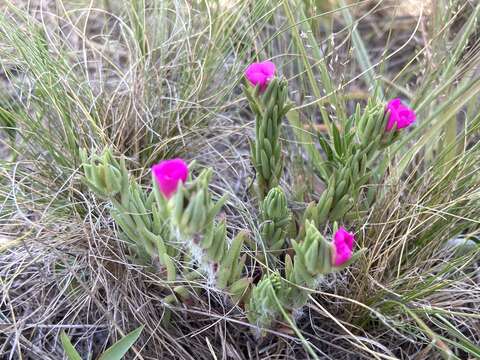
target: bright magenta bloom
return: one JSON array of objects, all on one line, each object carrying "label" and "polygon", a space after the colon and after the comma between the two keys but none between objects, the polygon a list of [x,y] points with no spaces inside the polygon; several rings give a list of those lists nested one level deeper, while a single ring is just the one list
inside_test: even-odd
[{"label": "bright magenta bloom", "polygon": [[416,121],[416,115],[414,110],[403,104],[399,98],[391,99],[387,104],[386,109],[389,117],[386,128],[387,131],[391,131],[396,123],[396,129],[401,129],[409,126]]},{"label": "bright magenta bloom", "polygon": [[351,259],[355,242],[354,234],[349,232],[344,228],[340,227],[334,235],[334,239],[333,243],[335,251],[334,252],[334,259],[333,261],[335,266],[340,266],[346,262]]},{"label": "bright magenta bloom", "polygon": [[186,182],[189,172],[188,166],[185,161],[179,158],[174,159],[162,161],[152,167],[152,171],[157,182],[160,190],[167,199],[171,197],[176,191],[178,187],[178,182]]},{"label": "bright magenta bloom", "polygon": [[269,82],[275,75],[276,68],[274,63],[270,61],[259,62],[253,63],[249,65],[245,72],[245,75],[248,81],[254,86],[259,86],[262,93],[266,89]]}]

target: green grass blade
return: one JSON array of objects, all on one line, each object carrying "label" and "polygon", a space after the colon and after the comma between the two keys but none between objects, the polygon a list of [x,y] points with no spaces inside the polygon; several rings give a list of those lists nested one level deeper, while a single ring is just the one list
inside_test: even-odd
[{"label": "green grass blade", "polygon": [[440,336],[431,329],[417,314],[405,305],[394,301],[398,306],[416,322],[420,330],[422,330],[431,340],[433,346],[437,348],[444,359],[460,359],[456,356],[455,356],[448,346],[442,341]]},{"label": "green grass blade", "polygon": [[[283,0],[283,6],[285,11],[289,22],[292,29],[293,39],[296,46],[299,52],[311,87],[316,99],[320,99],[322,97],[320,89],[315,78],[311,64],[309,62],[307,53],[302,41],[291,7],[288,0]],[[323,121],[326,125],[329,130],[331,126],[330,123],[329,116],[324,106],[320,103],[318,103],[319,108]]]},{"label": "green grass blade", "polygon": [[351,14],[349,8],[346,4],[344,0],[340,0],[339,2],[342,8],[341,11],[344,19],[348,26],[352,28],[352,41],[355,48],[355,54],[361,68],[363,72],[367,85],[372,89],[376,89],[381,99],[384,99],[384,95],[383,90],[378,82],[377,83],[375,72],[370,60],[364,43],[355,25]]},{"label": "green grass blade", "polygon": [[440,319],[441,323],[434,321],[439,326],[445,328],[449,335],[458,340],[459,341],[453,341],[447,338],[443,338],[445,341],[450,343],[463,350],[476,358],[480,358],[480,346],[473,343],[464,335],[452,324],[445,318],[437,313],[436,318]]},{"label": "green grass blade", "polygon": [[78,353],[73,346],[68,336],[62,331],[60,335],[61,342],[64,350],[69,360],[82,360],[81,356]]},{"label": "green grass blade", "polygon": [[299,112],[295,110],[290,110],[286,115],[288,120],[295,135],[296,139],[304,148],[310,158],[311,162],[316,169],[319,173],[322,178],[327,179],[328,176],[325,170],[322,166],[323,160],[320,153],[315,146],[315,143],[311,133],[304,129],[301,124]]},{"label": "green grass blade", "polygon": [[140,327],[131,332],[121,339],[114,344],[109,348],[100,356],[99,360],[121,360],[127,352],[133,345],[137,340],[143,330],[144,326],[140,326]]}]

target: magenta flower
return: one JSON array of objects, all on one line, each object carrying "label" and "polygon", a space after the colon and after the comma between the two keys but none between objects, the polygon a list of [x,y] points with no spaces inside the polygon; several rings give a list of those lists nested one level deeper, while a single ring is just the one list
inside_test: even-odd
[{"label": "magenta flower", "polygon": [[265,91],[269,82],[275,75],[276,68],[274,63],[270,61],[259,62],[253,63],[249,65],[245,72],[245,75],[248,81],[254,86],[259,86],[261,92]]},{"label": "magenta flower", "polygon": [[403,104],[399,97],[391,100],[387,103],[386,110],[389,116],[386,128],[387,131],[391,131],[396,123],[396,129],[406,128],[416,121],[416,115],[414,110]]},{"label": "magenta flower", "polygon": [[334,235],[334,239],[333,243],[334,247],[334,257],[333,262],[336,267],[340,266],[346,262],[351,259],[355,242],[354,234],[349,232],[344,228],[340,227]]},{"label": "magenta flower", "polygon": [[189,172],[188,166],[185,161],[179,158],[174,159],[162,161],[152,167],[152,171],[161,192],[167,199],[171,197],[176,191],[178,187],[178,182],[185,182],[188,176]]}]

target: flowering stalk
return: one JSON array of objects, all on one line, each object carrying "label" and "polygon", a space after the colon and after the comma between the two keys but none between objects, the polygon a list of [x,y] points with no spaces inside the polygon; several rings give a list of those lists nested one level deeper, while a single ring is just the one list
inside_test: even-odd
[{"label": "flowering stalk", "polygon": [[82,148],[81,155],[86,181],[89,188],[99,195],[110,200],[114,206],[110,213],[121,230],[123,235],[132,248],[138,260],[145,263],[150,262],[154,264],[158,262],[166,271],[168,280],[176,280],[176,271],[171,258],[177,256],[177,250],[172,244],[173,240],[168,226],[169,220],[164,208],[158,207],[155,203],[153,193],[148,194],[134,181],[129,179],[129,175],[123,158],[118,161],[113,157],[110,149],[106,149],[100,156],[95,155],[88,159],[86,152]]},{"label": "flowering stalk", "polygon": [[248,81],[256,87],[253,91],[248,88],[243,89],[249,102],[250,106],[256,117],[256,122],[255,141],[251,143],[251,154],[253,165],[256,171],[257,183],[257,190],[260,199],[263,199],[269,190],[277,186],[283,171],[283,165],[282,150],[280,140],[281,125],[282,119],[289,110],[290,106],[287,102],[287,88],[288,84],[286,80],[275,78],[275,68],[273,64],[269,62],[252,64],[247,70],[245,75]]},{"label": "flowering stalk", "polygon": [[316,288],[321,277],[326,274],[342,270],[353,262],[359,253],[353,254],[355,240],[353,234],[348,232],[343,227],[334,232],[334,238],[332,242],[326,240],[320,233],[313,222],[307,221],[305,238],[300,242],[292,241],[295,254],[293,259],[287,254],[285,261],[285,279],[277,273],[265,275],[252,291],[247,308],[247,315],[250,321],[264,327],[270,326],[272,321],[279,316],[279,304],[290,312],[300,309],[306,304],[309,293]]},{"label": "flowering stalk", "polygon": [[[315,289],[319,281],[323,275],[341,270],[351,262],[347,262],[352,258],[353,245],[348,255],[342,250],[342,261],[336,262],[335,255],[337,251],[337,244],[326,240],[324,236],[319,232],[313,222],[307,221],[305,238],[300,242],[293,241],[293,246],[295,253],[293,260],[287,255],[285,263],[285,276],[288,281],[298,286],[290,286],[287,295],[288,303],[292,309],[298,309],[305,305],[309,292],[307,289]],[[337,238],[337,233],[333,236]]]},{"label": "flowering stalk", "polygon": [[416,119],[415,113],[403,104],[397,98],[388,103],[386,109],[381,105],[370,102],[362,114],[358,105],[355,113],[346,123],[342,133],[334,123],[331,127],[332,132],[330,141],[319,136],[319,142],[328,160],[322,165],[325,175],[326,189],[321,196],[311,217],[318,226],[328,220],[341,220],[358,200],[362,187],[375,177],[374,171],[371,166],[381,151],[393,143],[399,135],[399,130],[410,126]]},{"label": "flowering stalk", "polygon": [[[88,159],[85,151],[81,152],[87,185],[97,194],[110,200],[113,206],[111,214],[133,250],[133,254],[143,262],[159,263],[166,272],[168,281],[176,281],[179,274],[186,279],[191,278],[191,273],[183,273],[181,267],[178,275],[173,259],[180,260],[179,249],[186,244],[192,255],[200,266],[206,271],[219,289],[228,291],[234,301],[240,300],[248,291],[250,280],[241,276],[246,257],[240,257],[241,248],[248,235],[243,231],[239,232],[228,246],[225,220],[216,223],[215,218],[226,200],[225,196],[215,203],[212,199],[208,187],[212,172],[210,169],[202,172],[195,180],[188,182],[189,171],[186,163],[180,159],[166,160],[152,167],[153,190],[147,193],[134,181],[129,179],[124,159],[117,161],[107,148],[100,157],[95,155]],[[188,297],[188,293],[183,286],[174,286],[174,293],[165,299],[169,303]]]}]

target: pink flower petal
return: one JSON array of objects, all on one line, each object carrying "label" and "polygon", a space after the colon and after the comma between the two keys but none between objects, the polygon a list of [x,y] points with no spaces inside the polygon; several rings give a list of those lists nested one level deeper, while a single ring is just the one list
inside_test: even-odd
[{"label": "pink flower petal", "polygon": [[351,251],[345,243],[340,243],[336,245],[335,250],[335,254],[334,265],[338,267],[342,265],[350,259],[352,255]]},{"label": "pink flower petal", "polygon": [[275,64],[269,61],[260,62],[250,64],[245,72],[245,76],[250,83],[254,86],[259,86],[261,91],[265,90],[268,84],[275,75]]},{"label": "pink flower petal", "polygon": [[270,61],[265,61],[260,64],[262,64],[261,69],[262,72],[269,77],[273,77],[274,76],[276,71],[276,67],[274,63]]},{"label": "pink flower petal", "polygon": [[246,76],[248,80],[253,74],[263,74],[262,70],[262,66],[261,63],[252,63],[252,64],[248,66],[245,72],[245,76]]},{"label": "pink flower petal", "polygon": [[254,72],[256,73],[251,73],[248,78],[251,84],[255,86],[259,84],[262,85],[265,83],[265,76],[263,73],[259,72]]},{"label": "pink flower petal", "polygon": [[401,99],[399,98],[393,98],[395,99],[391,99],[387,104],[387,109],[395,109],[399,108],[402,104]]},{"label": "pink flower petal", "polygon": [[188,166],[184,160],[178,158],[176,159],[166,160],[161,162],[157,164],[152,167],[152,171],[162,194],[168,199],[175,193],[178,187],[179,182],[186,182],[189,173]]},{"label": "pink flower petal", "polygon": [[396,124],[397,131],[399,129],[405,128],[409,126],[416,121],[416,115],[413,109],[410,108],[401,102],[401,100],[397,98],[391,100],[387,103],[386,110],[388,118],[386,129],[387,131],[391,131]]},{"label": "pink flower petal", "polygon": [[334,247],[334,262],[333,260],[335,266],[339,266],[343,264],[351,258],[352,256],[355,241],[353,233],[348,232],[344,227],[340,227],[334,235],[334,239],[333,243]]}]

